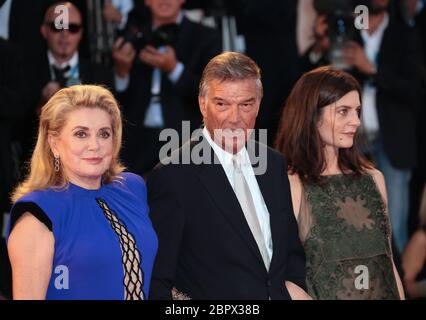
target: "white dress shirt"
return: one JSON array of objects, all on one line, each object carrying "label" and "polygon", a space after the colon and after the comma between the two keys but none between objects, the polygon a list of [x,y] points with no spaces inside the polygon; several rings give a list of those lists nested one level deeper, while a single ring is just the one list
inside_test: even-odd
[{"label": "white dress shirt", "polygon": [[54,77],[54,72],[51,66],[54,66],[61,69],[65,68],[66,66],[70,66],[69,77],[69,78],[76,79],[76,80],[80,78],[79,71],[79,57],[78,52],[75,52],[73,56],[72,56],[70,60],[62,63],[58,63],[55,59],[51,51],[49,50],[48,49],[47,53],[49,65],[50,67],[51,77],[54,81],[55,75]]},{"label": "white dress shirt", "polygon": [[[272,258],[273,246],[270,225],[270,216],[257,181],[251,163],[248,153],[245,147],[237,153],[241,155],[241,169],[246,180],[252,196],[257,216],[267,249],[270,260]],[[235,192],[234,181],[234,168],[232,160],[234,155],[224,150],[213,141],[205,126],[202,133],[214,151],[224,170],[230,184]]]},{"label": "white dress shirt", "polygon": [[298,0],[297,12],[296,36],[298,52],[301,57],[315,42],[314,33],[315,22],[317,15],[314,7],[313,0]]},{"label": "white dress shirt", "polygon": [[[363,104],[362,121],[367,134],[377,134],[379,131],[379,124],[377,112],[376,100],[377,88],[369,82],[367,81],[364,85],[362,98]],[[377,59],[385,30],[389,23],[389,16],[386,12],[384,19],[376,31],[370,35],[367,30],[361,30],[361,35],[364,42],[364,47],[368,60],[377,67]]]},{"label": "white dress shirt", "polygon": [[130,12],[134,7],[134,5],[133,0],[112,0],[111,2],[114,7],[120,12],[122,16],[122,20],[121,21],[118,25],[118,30],[123,30],[125,27],[128,20],[128,16]]}]

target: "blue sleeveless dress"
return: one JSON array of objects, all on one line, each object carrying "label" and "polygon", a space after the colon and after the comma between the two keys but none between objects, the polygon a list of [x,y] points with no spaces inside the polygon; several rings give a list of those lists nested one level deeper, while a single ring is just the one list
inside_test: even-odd
[{"label": "blue sleeveless dress", "polygon": [[65,190],[50,189],[32,192],[19,199],[12,209],[7,239],[15,223],[23,213],[30,212],[41,221],[53,232],[55,243],[52,273],[47,292],[46,299],[78,299],[139,300],[148,298],[151,275],[158,244],[157,238],[148,215],[147,192],[143,179],[135,174],[121,173],[123,179],[103,186],[97,190],[87,190],[71,183]]}]

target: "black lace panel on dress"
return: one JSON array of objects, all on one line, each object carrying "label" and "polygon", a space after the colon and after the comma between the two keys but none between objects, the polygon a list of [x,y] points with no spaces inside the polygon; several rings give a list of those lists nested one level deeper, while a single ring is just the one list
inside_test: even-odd
[{"label": "black lace panel on dress", "polygon": [[119,238],[120,246],[122,253],[122,260],[124,272],[124,276],[125,300],[145,300],[145,295],[143,291],[143,282],[144,276],[141,267],[141,255],[137,247],[134,237],[127,229],[126,224],[118,218],[117,214],[110,209],[104,200],[97,198],[96,201],[103,211],[105,216],[110,223],[112,228]]}]

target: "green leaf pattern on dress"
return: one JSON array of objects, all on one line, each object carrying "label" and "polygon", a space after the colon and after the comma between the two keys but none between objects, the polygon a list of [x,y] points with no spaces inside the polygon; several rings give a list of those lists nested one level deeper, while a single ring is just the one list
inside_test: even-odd
[{"label": "green leaf pattern on dress", "polygon": [[[314,299],[400,299],[393,271],[390,245],[391,229],[384,202],[372,176],[368,175],[358,176],[342,174],[324,177],[324,185],[304,185],[304,194],[301,200],[306,202],[301,208],[299,215],[305,216],[310,215],[310,219],[301,219],[312,223],[308,227],[306,238],[302,240],[306,254],[306,265],[308,292]],[[355,285],[357,278],[362,274],[354,272],[357,266],[366,266],[368,271],[368,289],[360,289]]]}]

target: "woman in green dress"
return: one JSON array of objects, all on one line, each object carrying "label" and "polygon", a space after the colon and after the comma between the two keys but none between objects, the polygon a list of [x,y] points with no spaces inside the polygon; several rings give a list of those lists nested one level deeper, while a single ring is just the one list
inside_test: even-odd
[{"label": "woman in green dress", "polygon": [[326,67],[321,67],[304,74],[295,85],[284,108],[275,147],[282,152],[288,163],[288,173],[291,189],[294,211],[299,227],[299,234],[306,253],[306,272],[308,292],[314,299],[404,299],[404,294],[400,278],[394,264],[391,249],[391,230],[387,210],[387,203],[384,177],[361,153],[359,145],[361,102],[361,89],[357,81],[347,73]]}]

